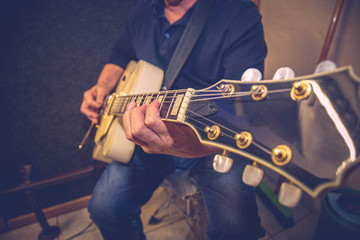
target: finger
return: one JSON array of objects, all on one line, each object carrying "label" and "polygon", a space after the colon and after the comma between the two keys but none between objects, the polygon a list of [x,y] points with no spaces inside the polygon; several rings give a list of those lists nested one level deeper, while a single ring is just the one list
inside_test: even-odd
[{"label": "finger", "polygon": [[90,89],[84,93],[83,102],[85,102],[87,104],[87,108],[93,108],[97,110],[101,107],[102,103],[99,104],[96,100],[97,96],[96,91],[95,89]]},{"label": "finger", "polygon": [[95,123],[99,122],[98,121],[98,115],[97,110],[90,107],[88,105],[84,100],[82,104],[81,103],[80,111],[90,120]]},{"label": "finger", "polygon": [[127,108],[123,116],[123,125],[124,129],[127,139],[143,147],[148,147],[148,144],[145,142],[139,139],[135,136],[133,135],[131,119],[132,110],[136,108],[136,103],[132,102],[130,102],[127,106]]},{"label": "finger", "polygon": [[149,128],[161,138],[165,136],[168,136],[168,130],[166,126],[164,121],[161,118],[159,108],[159,102],[160,101],[156,100],[149,105],[148,106],[146,110],[146,114],[145,123],[148,128]]},{"label": "finger", "polygon": [[123,116],[123,125],[126,136],[128,140],[132,140],[131,125],[131,111],[136,107],[136,103],[132,102],[131,102],[127,105],[126,110]]},{"label": "finger", "polygon": [[145,105],[135,108],[131,111],[130,119],[131,125],[131,135],[142,141],[148,143],[146,144],[151,144],[155,142],[158,142],[158,136],[145,124],[146,112],[148,105]]}]

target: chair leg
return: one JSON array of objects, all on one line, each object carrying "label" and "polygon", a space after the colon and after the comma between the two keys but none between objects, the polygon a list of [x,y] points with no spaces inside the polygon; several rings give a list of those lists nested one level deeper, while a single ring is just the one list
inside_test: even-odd
[{"label": "chair leg", "polygon": [[[204,216],[204,210],[198,206],[197,202],[202,202],[201,194],[197,193],[193,194],[182,198],[174,193],[164,202],[155,210],[149,220],[148,225],[156,225],[164,221],[167,225],[181,220],[185,220],[185,222],[196,237],[197,239],[202,240],[206,239],[205,228],[205,223],[203,218]],[[162,216],[161,214],[163,210],[169,209],[171,207],[177,211],[180,214],[180,218],[178,217],[169,221],[172,223],[167,222],[166,219],[169,215]],[[185,201],[185,206],[182,204],[179,205],[178,199]],[[192,208],[196,207],[196,209]]]},{"label": "chair leg", "polygon": [[158,207],[150,218],[148,223],[150,224],[148,225],[154,225],[159,224],[162,220],[162,219],[157,217],[157,216],[162,210],[167,209],[169,208],[171,204],[175,204],[174,202],[176,198],[176,197],[175,193],[171,198],[163,203],[163,204]]}]

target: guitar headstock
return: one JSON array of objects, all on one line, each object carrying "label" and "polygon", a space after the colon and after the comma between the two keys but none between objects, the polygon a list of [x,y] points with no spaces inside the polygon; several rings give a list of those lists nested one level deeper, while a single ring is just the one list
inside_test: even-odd
[{"label": "guitar headstock", "polygon": [[[225,149],[225,156],[218,156],[215,165],[221,161],[227,161],[229,151],[252,160],[255,172],[258,165],[268,168],[285,177],[292,184],[300,188],[313,197],[319,197],[329,190],[340,187],[347,173],[360,162],[360,79],[355,75],[350,67],[342,67],[330,72],[311,75],[284,80],[269,80],[258,82],[244,82],[229,80],[222,80],[209,88],[198,91],[192,97],[187,110],[184,122],[194,129],[203,143]],[[247,171],[249,182],[254,181]]]}]

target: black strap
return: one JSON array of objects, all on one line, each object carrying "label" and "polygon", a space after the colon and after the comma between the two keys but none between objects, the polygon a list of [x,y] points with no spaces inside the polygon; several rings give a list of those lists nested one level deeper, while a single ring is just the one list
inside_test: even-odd
[{"label": "black strap", "polygon": [[212,5],[215,0],[198,0],[197,4],[182,35],[171,59],[168,67],[165,74],[163,85],[163,90],[170,89],[174,82],[177,76],[181,70],[202,32],[209,16]]}]

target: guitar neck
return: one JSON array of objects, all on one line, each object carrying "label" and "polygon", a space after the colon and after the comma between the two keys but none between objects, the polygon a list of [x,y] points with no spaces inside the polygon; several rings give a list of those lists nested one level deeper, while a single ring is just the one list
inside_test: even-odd
[{"label": "guitar neck", "polygon": [[137,106],[147,105],[155,100],[159,100],[159,105],[160,117],[164,120],[175,120],[180,121],[184,118],[183,113],[185,112],[180,109],[186,109],[191,97],[195,92],[191,89],[186,90],[175,90],[165,91],[154,93],[147,93],[128,95],[124,95],[126,96],[115,94],[111,95],[112,99],[111,100],[109,114],[118,116],[122,116],[126,110],[126,106],[131,102],[135,102]]}]

